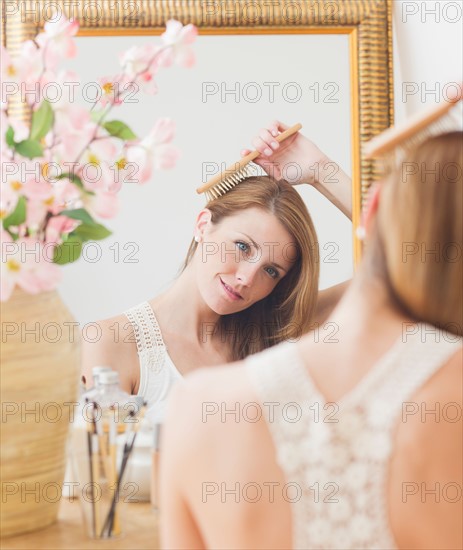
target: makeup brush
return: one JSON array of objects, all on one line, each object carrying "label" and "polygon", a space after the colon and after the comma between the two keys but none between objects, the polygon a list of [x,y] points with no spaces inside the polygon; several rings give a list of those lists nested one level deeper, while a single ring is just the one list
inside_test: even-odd
[{"label": "makeup brush", "polygon": [[99,445],[99,449],[101,454],[101,464],[103,468],[103,473],[106,479],[109,480],[110,473],[108,455],[108,436],[104,428],[104,419],[102,414],[98,419],[98,414],[95,422]]},{"label": "makeup brush", "polygon": [[115,490],[110,509],[101,532],[101,538],[106,530],[109,537],[114,529],[116,505],[119,499],[120,490],[123,477],[127,464],[129,458],[133,448],[137,433],[133,428],[135,413],[131,410],[129,414],[126,418],[126,422],[129,418],[128,426],[126,430],[126,440],[124,444],[123,455],[119,474],[117,478]]},{"label": "makeup brush", "polygon": [[[116,421],[114,413],[111,417],[109,425],[109,444],[111,481],[110,481],[112,490],[113,500],[116,495],[116,489],[118,481],[117,473],[116,456],[116,448],[117,426]],[[113,533],[116,535],[120,534],[120,528],[119,515],[117,506],[114,511],[114,526]]]},{"label": "makeup brush", "polygon": [[94,486],[101,487],[100,482],[100,475],[99,477],[100,465],[99,443],[96,420],[97,408],[97,404],[93,402],[92,415],[92,458],[93,480],[95,485],[92,485],[92,491],[95,528],[95,533],[98,533],[100,529],[100,502],[99,500],[95,502],[95,493]]},{"label": "makeup brush", "polygon": [[[96,531],[95,510],[95,501],[94,480],[93,465],[92,432],[92,423],[87,421],[87,444],[89,467],[90,478],[91,494],[91,503],[92,523],[92,527],[94,535],[96,536],[97,530]],[[85,399],[86,407],[89,403],[88,397]],[[92,416],[93,414],[93,405],[92,407]]]}]

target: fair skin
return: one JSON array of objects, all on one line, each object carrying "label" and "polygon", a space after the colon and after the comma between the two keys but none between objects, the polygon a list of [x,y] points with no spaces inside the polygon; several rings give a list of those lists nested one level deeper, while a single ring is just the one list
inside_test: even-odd
[{"label": "fair skin", "polygon": [[[225,493],[252,483],[262,487],[283,487],[287,481],[275,459],[275,449],[265,419],[255,422],[243,421],[244,416],[213,414],[204,421],[204,404],[213,403],[221,404],[221,410],[243,411],[245,405],[259,400],[241,363],[208,371],[199,371],[174,388],[168,411],[161,465],[162,547],[168,549],[236,548],[288,549],[292,547],[291,509],[281,490],[274,489],[272,501],[266,491],[255,503],[240,497],[236,503],[234,493]],[[403,498],[403,483],[424,483],[426,488],[451,483],[461,488],[463,481],[462,417],[455,422],[437,422],[432,418],[423,422],[419,414],[406,421],[397,423],[386,491],[390,527],[399,548],[409,550],[460,549],[463,535],[461,520],[462,502],[431,498]],[[402,334],[404,324],[412,321],[393,306],[383,283],[361,270],[339,304],[327,319],[338,326],[338,344],[333,346],[309,333],[296,344],[307,371],[327,402],[337,402],[352,390]],[[463,377],[461,367],[463,356],[461,349],[411,397],[411,402],[424,403],[429,410],[439,403],[462,403]],[[377,192],[371,202],[367,225],[374,218],[379,198]]]},{"label": "fair skin", "polygon": [[[317,147],[310,139],[298,132],[279,144],[274,138],[280,133],[288,129],[288,125],[278,120],[273,120],[267,128],[262,128],[252,141],[252,146],[262,154],[253,161],[264,169],[267,174],[277,179],[285,176],[292,185],[309,184],[329,200],[348,218],[352,220],[352,183],[349,177],[342,168]],[[348,281],[320,291],[318,298],[316,321],[320,324],[325,322],[328,315],[339,301],[348,286]],[[241,153],[244,157],[252,151],[244,148]],[[299,169],[284,169],[296,165]],[[288,179],[292,174],[294,179]]]},{"label": "fair skin", "polygon": [[[250,208],[225,218],[218,224],[212,224],[210,210],[204,209],[199,213],[195,227],[195,236],[200,240],[198,249],[192,261],[168,290],[150,301],[162,330],[163,339],[174,363],[181,374],[186,374],[195,368],[230,361],[230,351],[220,335],[214,330],[220,316],[244,310],[269,295],[275,287],[287,274],[293,265],[295,241],[274,215],[257,208]],[[120,373],[121,387],[131,393],[137,393],[139,384],[139,372],[136,346],[131,339],[131,330],[123,315],[102,322],[103,341],[96,346],[84,345],[84,376],[90,379],[92,366],[99,364],[108,364]],[[121,328],[119,342],[114,342],[114,323]]]},{"label": "fair skin", "polygon": [[[252,146],[262,154],[254,162],[262,167],[267,174],[277,179],[284,177],[293,185],[310,184],[326,197],[350,219],[352,218],[352,204],[351,181],[348,175],[343,171],[341,167],[326,155],[310,140],[299,132],[279,143],[273,138],[290,127],[279,120],[275,120],[266,128],[262,128],[257,136],[252,141]],[[243,157],[252,151],[245,149],[241,153]],[[289,169],[296,164],[298,169]]]},{"label": "fair skin", "polygon": [[[234,217],[234,228],[225,220],[223,224],[224,234],[214,234],[208,210],[200,211],[193,232],[202,239],[194,261],[175,281],[169,289],[149,301],[154,311],[171,358],[182,375],[199,367],[217,365],[231,360],[230,351],[213,332],[220,315],[244,309],[271,293],[280,278],[285,276],[290,268],[290,247],[286,246],[292,239],[275,217],[262,211],[254,212],[249,209]],[[261,131],[252,144],[263,153],[256,161],[277,178],[281,177],[281,169],[288,162],[300,163],[302,178],[289,183],[296,184],[309,183],[325,195],[349,217],[351,216],[351,185],[349,179],[340,168],[336,174],[337,183],[331,184],[332,178],[325,178],[324,166],[331,162],[310,140],[298,133],[279,145],[273,138],[272,133],[277,133],[287,128],[286,124],[276,121]],[[84,343],[82,353],[82,371],[87,387],[92,385],[91,368],[96,365],[108,365],[119,372],[121,388],[132,394],[138,393],[140,377],[137,351],[132,328],[124,314],[99,322],[102,336],[97,343]],[[315,322],[322,323],[344,292],[347,282],[319,292]],[[205,263],[198,260],[203,255],[209,266],[215,265],[215,276],[225,269],[223,282],[236,290],[247,287],[244,298],[226,304],[218,278],[198,274],[197,266]],[[241,239],[248,243],[243,233],[252,237],[258,248],[251,243],[246,261],[240,262],[240,268],[230,252],[232,245],[232,232],[236,241],[241,231]],[[278,263],[278,279],[271,278],[268,264]],[[270,160],[265,150],[273,147],[272,142],[277,144]],[[322,167],[315,173],[319,179],[314,179],[313,165]],[[275,248],[267,243],[280,243]]]}]

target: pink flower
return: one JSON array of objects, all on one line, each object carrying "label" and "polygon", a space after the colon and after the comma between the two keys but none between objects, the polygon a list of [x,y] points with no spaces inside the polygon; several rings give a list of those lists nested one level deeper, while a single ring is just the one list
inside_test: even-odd
[{"label": "pink flower", "polygon": [[126,75],[114,75],[99,78],[98,82],[101,88],[101,95],[98,101],[101,106],[104,107],[109,104],[112,105],[120,105],[124,102],[121,96],[124,86],[128,81]]},{"label": "pink flower", "polygon": [[158,92],[158,88],[156,83],[154,79],[154,71],[145,71],[139,75],[136,81],[135,85],[138,84],[140,89],[146,93],[150,95],[154,95]]},{"label": "pink flower", "polygon": [[136,76],[144,72],[149,70],[155,73],[158,67],[156,61],[156,56],[160,49],[156,44],[149,43],[142,46],[133,46],[123,53],[120,57],[120,64],[127,76],[132,79]]},{"label": "pink flower", "polygon": [[6,137],[5,135],[10,125],[14,131],[14,140],[17,142],[27,139],[29,133],[29,129],[27,125],[22,121],[18,119],[14,118],[8,118],[4,110],[0,110],[1,146],[1,153],[5,156],[5,151],[10,148],[6,143],[5,139]]},{"label": "pink flower", "polygon": [[27,125],[22,121],[20,120],[10,119],[9,122],[12,127],[14,130],[14,138],[16,142],[18,142],[27,139],[29,133],[29,129]]},{"label": "pink flower", "polygon": [[96,163],[91,162],[86,164],[81,176],[85,189],[92,192],[109,192],[113,193],[114,191],[115,174],[116,170],[110,166],[106,162]]},{"label": "pink flower", "polygon": [[39,82],[41,79],[44,66],[43,63],[43,52],[32,40],[28,40],[22,44],[20,56],[17,60],[17,65],[20,81],[26,83],[27,93],[25,91],[25,99],[29,104],[37,102],[40,102],[40,95]]},{"label": "pink flower", "polygon": [[157,93],[158,89],[154,79],[159,67],[159,57],[160,47],[152,43],[141,46],[133,46],[122,55],[120,59],[121,66],[128,81],[132,81],[139,85],[142,90],[151,95]]},{"label": "pink flower", "polygon": [[65,16],[59,17],[55,14],[51,20],[46,22],[44,26],[44,32],[37,36],[36,41],[44,50],[46,68],[54,68],[62,58],[71,58],[75,56],[77,51],[76,45],[73,37],[78,31],[79,25],[76,20],[69,21]]},{"label": "pink flower", "polygon": [[[0,219],[3,219],[10,215],[15,209],[20,195],[19,190],[21,190],[10,183],[15,183],[17,182],[3,182],[3,180],[1,184],[0,203]],[[18,180],[17,184],[21,185]]]},{"label": "pink flower", "polygon": [[29,199],[34,200],[39,200],[46,201],[51,197],[53,193],[53,189],[51,183],[42,179],[38,180],[34,178],[29,178],[22,188],[22,194]]},{"label": "pink flower", "polygon": [[[49,89],[47,93],[48,98],[52,105],[53,111],[67,110],[71,107],[77,107],[76,101],[79,97],[78,89],[79,91],[80,78],[74,71],[62,70],[56,74],[51,71],[46,71],[41,81],[41,85],[49,85]],[[82,109],[85,110],[88,118],[88,109]]]},{"label": "pink flower", "polygon": [[75,44],[70,44],[69,39],[77,34],[79,27],[79,23],[75,20],[69,20],[63,15],[57,19],[56,15],[44,24],[44,33],[47,38],[55,40],[61,41],[60,46],[67,46],[69,51],[75,55]]},{"label": "pink flower", "polygon": [[174,135],[175,125],[170,119],[162,118],[157,121],[149,135],[142,140],[128,147],[126,156],[128,161],[137,165],[138,169],[134,176],[141,183],[146,183],[151,177],[153,169],[165,169],[172,168],[175,164],[179,156],[179,152],[177,148],[170,143]]},{"label": "pink flower", "polygon": [[105,219],[113,218],[117,213],[119,209],[119,203],[118,198],[114,193],[103,191],[98,191],[93,195],[89,195],[84,198],[84,205],[90,212],[90,213]]},{"label": "pink flower", "polygon": [[97,162],[107,162],[112,165],[116,157],[120,143],[117,138],[109,136],[106,131],[99,129],[97,136],[98,139],[93,142],[88,149],[87,153],[98,159]]},{"label": "pink flower", "polygon": [[2,82],[6,83],[11,82],[18,82],[20,79],[21,71],[21,67],[20,62],[17,58],[13,59],[9,54],[8,50],[0,43],[0,60],[1,64],[0,69],[1,73],[1,78]]},{"label": "pink flower", "polygon": [[27,292],[34,294],[55,289],[61,278],[62,273],[58,265],[52,263],[52,254],[50,250],[45,250],[44,245],[36,239],[30,238],[24,238],[14,241],[6,231],[1,232],[1,268],[0,301],[7,301],[17,285]]},{"label": "pink flower", "polygon": [[44,200],[29,199],[27,203],[26,216],[26,220],[24,226],[20,228],[20,234],[24,234],[24,230],[26,227],[32,233],[37,232],[43,223],[43,222],[48,211],[48,209]]},{"label": "pink flower", "polygon": [[58,162],[75,162],[84,149],[90,141],[95,131],[95,124],[90,120],[90,116],[87,110],[76,104],[64,106],[55,112],[55,121],[54,128],[56,145],[53,150],[55,158]]},{"label": "pink flower", "polygon": [[54,129],[57,134],[66,134],[73,131],[77,134],[83,131],[85,132],[85,139],[89,138],[91,134],[91,130],[94,130],[94,125],[91,121],[88,110],[80,105],[73,103],[75,104],[67,104],[59,105],[55,110],[55,120]]},{"label": "pink flower", "polygon": [[26,182],[35,182],[40,180],[41,166],[37,159],[31,160],[22,158],[21,160],[13,161],[2,157],[2,169],[0,201],[0,218],[4,218],[13,212],[21,195],[25,195]]},{"label": "pink flower", "polygon": [[54,215],[58,214],[63,210],[71,208],[81,199],[81,191],[67,178],[63,178],[52,183],[42,180],[38,182],[32,179],[27,181],[24,186],[23,193],[28,199],[26,224],[29,228],[36,229],[40,226],[45,217],[48,212]]},{"label": "pink flower", "polygon": [[46,243],[60,243],[62,240],[62,235],[67,234],[71,232],[79,225],[78,221],[67,217],[62,215],[54,216],[48,221],[46,231],[46,237],[45,239]]},{"label": "pink flower", "polygon": [[116,139],[105,136],[104,138],[93,142],[83,155],[81,162],[83,168],[81,176],[86,189],[90,191],[111,191],[114,189],[115,173],[114,163],[117,155]]},{"label": "pink flower", "polygon": [[[15,60],[15,64],[16,80],[25,84],[22,94],[26,102],[31,105],[40,104],[44,98],[51,96],[51,102],[54,104],[61,102],[63,97],[68,93],[68,89],[63,88],[64,82],[69,82],[69,77],[73,74],[62,72],[57,77],[54,71],[54,67],[46,64],[45,55],[45,51],[48,51],[48,47],[38,47],[34,41],[28,40],[22,44],[20,54]],[[55,92],[51,86],[44,97],[43,90],[44,86],[52,83],[56,83],[55,88],[59,92]],[[56,93],[56,102],[54,99]]]},{"label": "pink flower", "polygon": [[68,178],[62,178],[53,184],[53,193],[46,203],[49,212],[55,215],[66,209],[71,209],[81,199],[81,192]]},{"label": "pink flower", "polygon": [[161,36],[163,43],[170,48],[162,53],[161,64],[166,67],[174,63],[186,67],[192,67],[195,63],[195,56],[193,50],[189,47],[196,39],[198,32],[197,28],[191,24],[184,26],[179,21],[173,20],[169,20],[166,24],[166,30]]}]

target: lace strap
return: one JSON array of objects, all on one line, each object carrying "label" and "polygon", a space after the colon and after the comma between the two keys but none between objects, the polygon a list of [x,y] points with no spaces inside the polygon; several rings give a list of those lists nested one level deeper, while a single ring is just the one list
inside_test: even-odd
[{"label": "lace strap", "polygon": [[[277,461],[284,473],[286,480],[301,488],[300,498],[292,502],[293,526],[293,547],[297,549],[314,548],[397,548],[389,523],[386,491],[389,459],[394,445],[394,428],[404,405],[427,380],[445,364],[461,345],[461,339],[424,324],[418,324],[412,337],[401,339],[377,362],[352,391],[338,401],[335,420],[325,409],[328,405],[313,382],[294,344],[282,344],[246,360],[246,371],[264,406],[264,414],[275,445]],[[336,485],[336,500],[315,501],[312,491],[314,480],[322,487]]]},{"label": "lace strap", "polygon": [[[306,373],[297,352],[295,344],[284,342],[259,354],[248,357],[245,361],[246,372],[262,403],[266,405],[263,413],[269,425],[270,430],[277,441],[286,437],[287,433],[298,435],[305,422],[293,421],[293,415],[296,419],[299,414],[304,418],[311,409],[316,413],[315,409],[319,404],[319,396]],[[273,407],[267,407],[269,403]]]},{"label": "lace strap", "polygon": [[164,365],[167,349],[163,340],[160,328],[152,308],[148,302],[144,302],[124,312],[126,316],[133,328],[137,349],[142,365],[146,364],[151,370],[159,371]]},{"label": "lace strap", "polygon": [[418,329],[411,337],[403,339],[400,345],[401,353],[396,356],[394,365],[389,365],[389,369],[378,372],[372,392],[370,396],[364,396],[363,401],[370,404],[373,410],[374,406],[372,395],[375,395],[376,402],[382,402],[387,405],[382,412],[381,417],[384,425],[390,428],[395,424],[400,413],[407,412],[406,405],[412,397],[450,358],[462,344],[462,339],[455,335],[440,331],[439,338],[434,340],[430,336],[434,333],[438,334],[438,329],[426,324],[417,324]]},{"label": "lace strap", "polygon": [[[358,407],[365,407],[365,412],[371,420],[380,419],[383,428],[387,429],[394,425],[404,405],[434,373],[438,371],[462,345],[462,339],[453,334],[440,331],[426,324],[418,324],[416,332],[411,336],[400,339],[386,352],[352,390],[337,400],[336,404],[327,403],[310,376],[295,345],[290,343],[281,344],[246,360],[247,373],[262,402],[279,403],[272,411],[273,419],[268,415],[269,428],[277,439],[296,436],[297,426],[304,422],[291,423],[288,419],[284,407],[285,403],[298,403],[301,409],[309,409],[313,411],[309,417],[316,421],[324,409],[329,422],[330,405],[340,411],[336,416],[348,414],[352,415]],[[322,432],[325,427],[321,421],[316,428]],[[435,332],[436,340],[431,339]]]}]

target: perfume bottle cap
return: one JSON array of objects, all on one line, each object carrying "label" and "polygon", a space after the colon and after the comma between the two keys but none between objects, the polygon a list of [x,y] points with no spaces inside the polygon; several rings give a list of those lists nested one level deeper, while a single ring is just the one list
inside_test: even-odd
[{"label": "perfume bottle cap", "polygon": [[119,383],[119,376],[118,372],[114,371],[110,370],[112,371],[105,371],[100,373],[99,376],[99,383],[102,384],[112,384]]},{"label": "perfume bottle cap", "polygon": [[94,366],[92,369],[92,376],[95,377],[96,375],[100,375],[103,372],[108,372],[112,371],[111,367],[105,366]]}]

